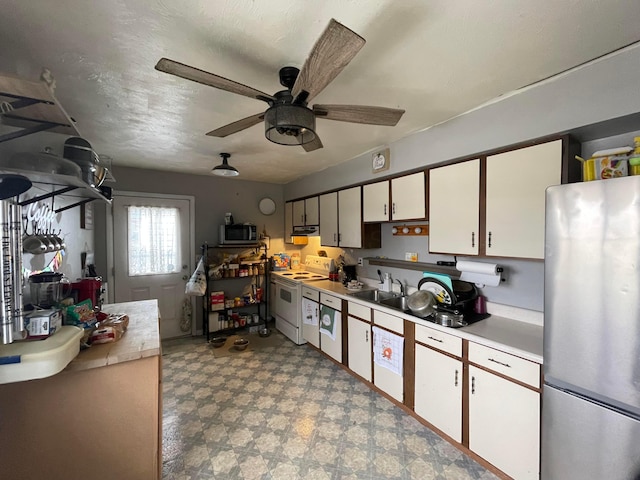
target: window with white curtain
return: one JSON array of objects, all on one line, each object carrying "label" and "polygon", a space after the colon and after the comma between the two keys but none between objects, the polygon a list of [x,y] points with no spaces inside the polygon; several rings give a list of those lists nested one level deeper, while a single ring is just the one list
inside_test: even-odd
[{"label": "window with white curtain", "polygon": [[157,275],[180,272],[179,252],[180,251],[179,212],[178,208],[165,207],[127,206],[128,226],[128,268],[129,276]]}]

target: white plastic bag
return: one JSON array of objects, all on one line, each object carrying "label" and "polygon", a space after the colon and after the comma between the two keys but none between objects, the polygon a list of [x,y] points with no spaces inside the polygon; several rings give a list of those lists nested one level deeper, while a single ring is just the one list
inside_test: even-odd
[{"label": "white plastic bag", "polygon": [[185,294],[192,296],[204,296],[206,289],[206,277],[202,257],[198,263],[197,267],[188,281],[186,285]]}]

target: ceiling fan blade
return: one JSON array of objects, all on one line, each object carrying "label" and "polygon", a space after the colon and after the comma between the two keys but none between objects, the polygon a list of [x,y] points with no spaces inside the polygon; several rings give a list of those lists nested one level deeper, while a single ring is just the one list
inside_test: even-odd
[{"label": "ceiling fan blade", "polygon": [[345,105],[313,105],[314,114],[318,117],[332,120],[364,124],[391,126],[395,126],[405,112],[405,110],[373,106]]},{"label": "ceiling fan blade", "polygon": [[316,136],[314,140],[310,142],[306,143],[302,145],[306,152],[310,152],[324,147],[318,135],[316,133]]},{"label": "ceiling fan blade", "polygon": [[219,137],[221,138],[238,132],[248,128],[261,122],[264,118],[264,113],[261,113],[245,118],[216,129],[205,134],[209,136]]},{"label": "ceiling fan blade", "polygon": [[154,68],[159,71],[178,76],[182,78],[220,89],[230,92],[267,102],[275,100],[273,96],[234,81],[196,68],[165,58],[161,58]]},{"label": "ceiling fan blade", "polygon": [[296,100],[303,91],[308,93],[303,100],[308,101],[322,91],[348,64],[365,44],[365,39],[332,18],[328,25],[312,49],[299,74],[292,90],[292,95]]}]

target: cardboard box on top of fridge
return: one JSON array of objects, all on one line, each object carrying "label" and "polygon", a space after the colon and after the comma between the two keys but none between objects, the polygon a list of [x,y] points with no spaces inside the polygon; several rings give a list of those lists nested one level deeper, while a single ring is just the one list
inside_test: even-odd
[{"label": "cardboard box on top of fridge", "polygon": [[220,310],[224,310],[225,304],[224,291],[216,291],[214,292],[210,292],[210,300],[211,310],[215,311]]}]

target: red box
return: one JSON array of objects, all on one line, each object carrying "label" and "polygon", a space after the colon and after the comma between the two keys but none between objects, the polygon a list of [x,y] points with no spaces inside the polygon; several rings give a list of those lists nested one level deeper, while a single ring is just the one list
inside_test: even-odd
[{"label": "red box", "polygon": [[224,292],[222,291],[210,292],[210,303],[212,311],[220,310],[224,310],[225,306]]}]

